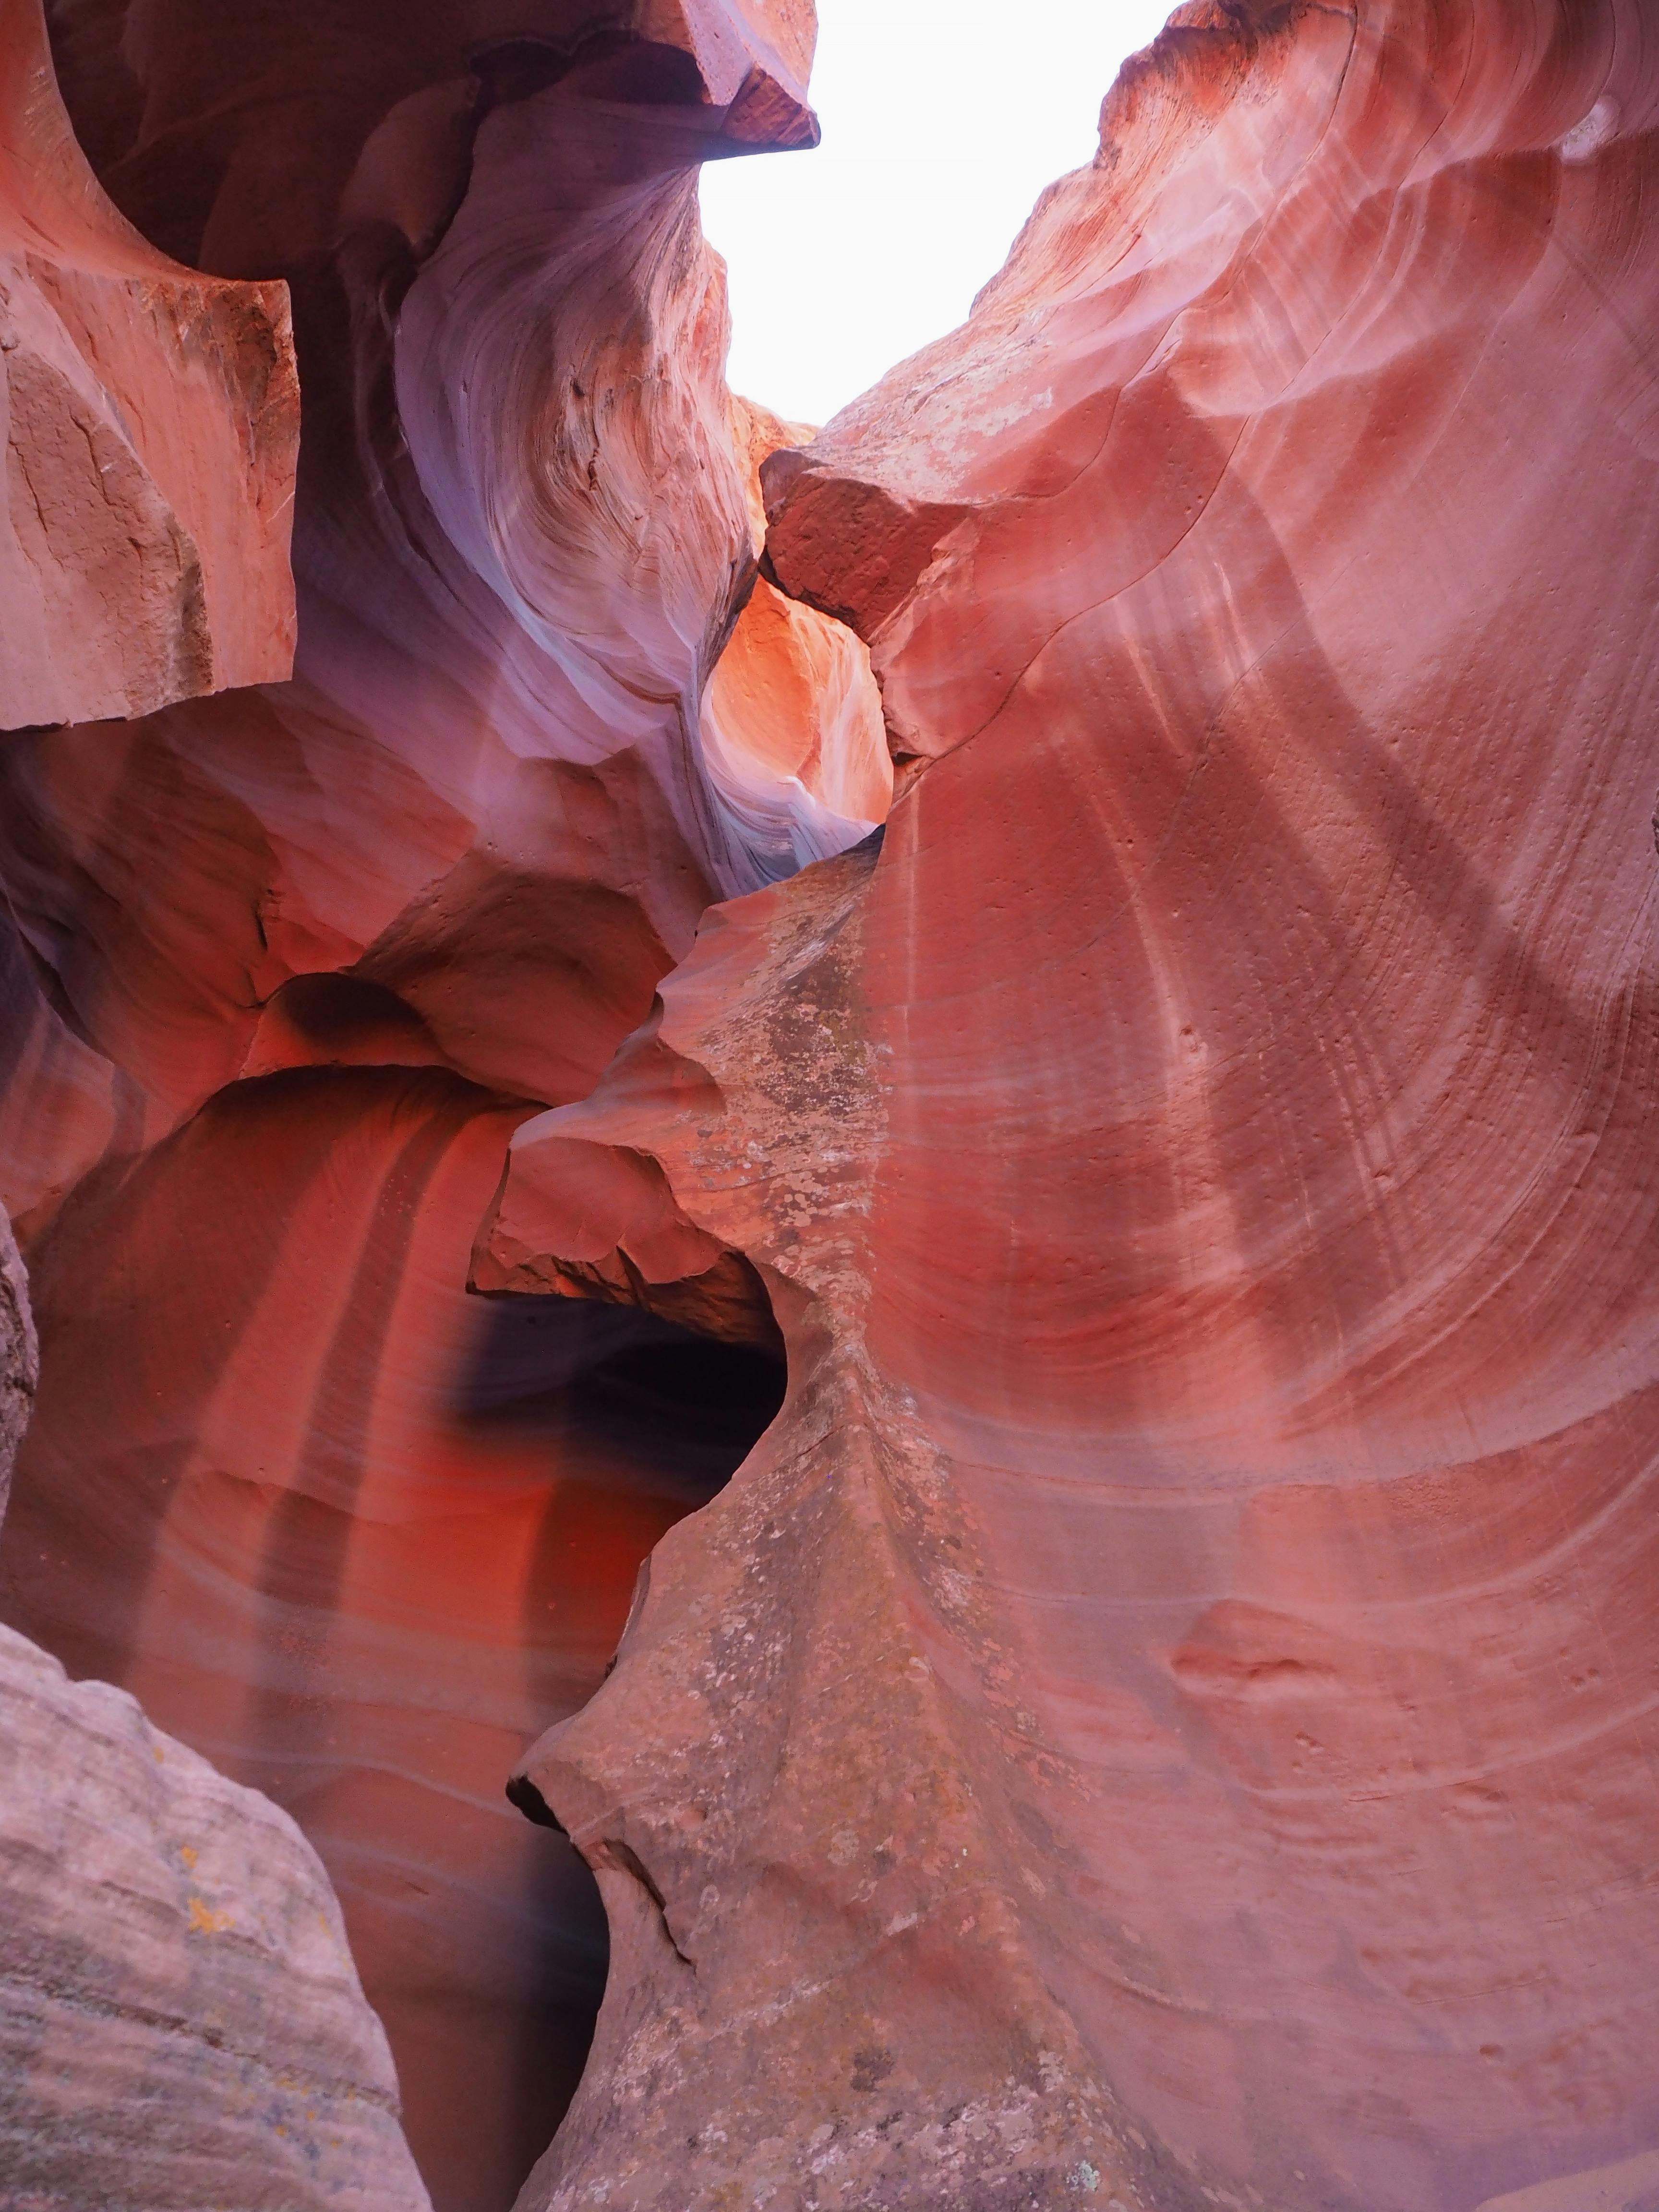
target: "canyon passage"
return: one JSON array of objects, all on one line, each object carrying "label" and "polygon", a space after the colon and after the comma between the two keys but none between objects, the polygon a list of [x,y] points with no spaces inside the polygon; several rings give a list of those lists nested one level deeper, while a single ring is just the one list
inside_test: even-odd
[{"label": "canyon passage", "polygon": [[0,2212],[1655,2212],[1659,2185],[1659,0],[1191,0],[1103,92],[1098,152],[1049,187],[969,319],[818,428],[727,388],[726,276],[697,217],[703,164],[811,158],[810,0],[0,0]]}]

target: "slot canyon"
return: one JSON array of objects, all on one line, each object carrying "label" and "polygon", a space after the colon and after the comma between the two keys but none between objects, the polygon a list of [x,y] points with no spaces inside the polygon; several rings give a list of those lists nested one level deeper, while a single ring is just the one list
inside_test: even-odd
[{"label": "slot canyon", "polygon": [[968,319],[818,427],[728,388],[726,273],[699,221],[702,165],[813,158],[811,0],[0,0],[0,2172],[2,2212],[1657,2212],[1659,2117],[1659,0],[1189,0],[1107,86],[1093,161],[1051,184]]}]

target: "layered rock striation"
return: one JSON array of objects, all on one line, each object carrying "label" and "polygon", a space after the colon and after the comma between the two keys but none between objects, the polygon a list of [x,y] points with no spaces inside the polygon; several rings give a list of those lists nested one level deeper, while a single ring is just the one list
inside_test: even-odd
[{"label": "layered rock striation", "polygon": [[[1356,6],[1187,6],[1107,100],[1096,162],[1051,189],[966,328],[894,372],[805,449],[766,463],[770,579],[865,637],[881,685],[900,791],[883,840],[716,912],[597,1092],[521,1127],[479,1263],[683,1300],[741,1260],[788,1339],[784,1413],[726,1493],[663,1541],[611,1680],[530,1757],[526,1775],[599,1872],[617,1946],[592,2064],[524,2207],[818,2206],[1242,2205],[1391,2212],[1644,2203],[1656,2168],[1653,1526],[1659,1347],[1652,1146],[1659,384],[1646,347],[1659,281],[1653,214],[1659,63],[1643,8],[1363,0]],[[572,1236],[537,1256],[530,1224],[566,1224],[581,1149],[612,1146],[617,1166]]]},{"label": "layered rock striation", "polygon": [[[67,148],[28,9],[0,18],[26,64],[0,199],[27,220],[31,362],[52,356],[88,452],[118,432],[159,490],[127,552],[40,557],[113,625],[64,699],[0,746],[0,1165],[35,1275],[43,1376],[0,1562],[20,1780],[4,1806],[36,1992],[5,2010],[12,2136],[33,2198],[419,2203],[342,1927],[385,2020],[425,2182],[446,2212],[523,2212],[1273,2206],[1285,2212],[1632,2212],[1659,2172],[1653,1742],[1655,640],[1658,69],[1646,0],[1195,0],[1119,79],[1093,164],[1053,187],[967,324],[811,440],[726,392],[723,286],[695,220],[700,161],[809,143],[810,13],[790,0],[349,5],[51,0],[68,111],[122,229]],[[269,588],[281,472],[226,472],[268,390],[243,358],[211,404],[153,383],[179,289],[277,332],[288,286],[306,405],[292,542],[301,623],[294,678],[175,651],[190,503],[158,459],[173,423],[214,486],[200,566]],[[31,1385],[17,1349],[0,1358],[0,1436]]]},{"label": "layered rock striation", "polygon": [[158,2203],[213,2212],[228,2203],[265,2212],[426,2212],[428,2202],[398,2125],[398,2084],[382,2027],[362,1997],[337,1905],[317,1856],[288,1815],[150,1725],[131,1695],[97,1681],[70,1683],[57,1662],[12,1631],[0,1626],[0,1859],[8,1903],[0,1954],[0,2153],[5,2203],[35,2212],[74,2212],[93,2202],[112,2212],[148,2212]]}]

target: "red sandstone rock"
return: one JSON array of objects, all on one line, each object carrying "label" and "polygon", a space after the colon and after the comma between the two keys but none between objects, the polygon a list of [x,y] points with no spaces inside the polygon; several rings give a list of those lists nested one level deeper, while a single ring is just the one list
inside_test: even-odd
[{"label": "red sandstone rock", "polygon": [[[1659,2152],[1659,1896],[1651,1882],[1659,1298],[1654,1285],[1656,604],[1659,602],[1659,386],[1644,344],[1659,307],[1652,25],[1636,4],[1360,0],[1358,8],[1190,6],[1108,100],[1099,161],[1052,190],[972,319],[769,471],[772,573],[867,637],[905,775],[884,842],[716,912],[662,995],[655,1037],[592,1097],[518,1133],[501,1219],[526,1218],[577,1144],[654,1163],[665,1208],[760,1270],[790,1342],[786,1412],[720,1500],[665,1540],[611,1680],[532,1755],[527,1774],[599,1871],[617,1947],[592,2065],[524,2208],[586,2206],[1201,2206],[1426,2212],[1644,2202]],[[593,1213],[582,1250],[641,1249],[663,1222]]]},{"label": "red sandstone rock", "polygon": [[39,0],[3,0],[0,27],[0,417],[4,422],[6,471],[0,509],[0,728],[146,713],[176,699],[288,675],[294,646],[293,592],[288,557],[298,412],[286,295],[281,283],[223,283],[181,269],[147,246],[106,200],[76,143],[57,91]]},{"label": "red sandstone rock", "polygon": [[411,2142],[441,2203],[504,2206],[551,2133],[580,2072],[605,1972],[605,1925],[568,1845],[525,1824],[501,1794],[528,1739],[597,1689],[626,1618],[639,1564],[670,1525],[719,1486],[773,1410],[769,1362],[726,1354],[726,1396],[675,1383],[686,1357],[675,1331],[629,1313],[466,1297],[468,1243],[521,1114],[437,1067],[295,1067],[233,1086],[128,1173],[93,1176],[69,1201],[36,1261],[46,1378],[0,1561],[7,1616],[39,1627],[76,1672],[119,1678],[238,1781],[264,1790],[299,1818],[335,1881],[368,1990],[393,2040]]},{"label": "red sandstone rock", "polygon": [[[130,729],[52,733],[7,752],[3,862],[15,913],[77,1036],[137,1081],[123,1102],[123,1148],[152,1139],[243,1069],[264,1006],[291,977],[353,969],[402,996],[460,1074],[542,1101],[582,1096],[684,951],[708,898],[765,881],[793,847],[818,851],[863,834],[826,816],[880,782],[861,647],[811,629],[807,665],[784,672],[799,735],[739,773],[728,805],[700,758],[702,699],[760,538],[747,446],[738,453],[724,379],[724,283],[696,229],[697,162],[811,136],[799,91],[811,43],[811,11],[797,7],[611,9],[601,36],[590,9],[545,0],[508,27],[485,5],[402,11],[395,40],[375,5],[328,9],[330,68],[292,10],[238,27],[237,9],[181,8],[134,28],[115,0],[59,0],[53,15],[70,102],[112,193],[148,235],[219,270],[289,279],[305,356],[307,427],[295,553],[305,623],[295,684],[149,718]],[[27,1017],[40,1084],[97,1093],[98,1079],[36,1009]],[[89,1103],[63,1158],[42,1163],[19,1210],[70,1183],[109,1109]],[[836,695],[825,717],[805,694],[818,672]]]},{"label": "red sandstone rock", "polygon": [[[892,799],[892,773],[878,694],[864,642],[842,623],[786,598],[762,575],[756,582],[704,692],[700,729],[702,753],[714,786],[769,875],[780,877],[848,848],[884,820]],[[817,434],[741,399],[734,402],[739,440],[750,462],[750,504],[757,552],[766,531],[757,470],[771,453]]]}]

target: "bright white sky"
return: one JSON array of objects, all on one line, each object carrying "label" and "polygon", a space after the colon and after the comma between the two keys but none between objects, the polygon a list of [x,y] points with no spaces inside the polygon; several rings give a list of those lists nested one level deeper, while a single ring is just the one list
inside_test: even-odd
[{"label": "bright white sky", "polygon": [[702,173],[704,229],[729,264],[734,336],[728,376],[733,387],[791,418],[822,423],[896,362],[964,319],[975,290],[997,270],[1043,185],[1093,155],[1101,102],[1123,58],[1152,40],[1176,0],[817,0],[820,32],[811,90],[823,131],[819,149],[713,162]]}]

